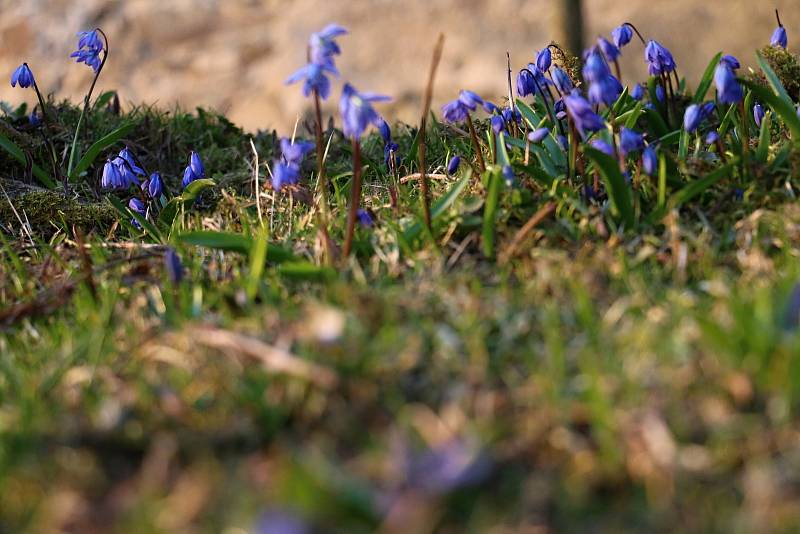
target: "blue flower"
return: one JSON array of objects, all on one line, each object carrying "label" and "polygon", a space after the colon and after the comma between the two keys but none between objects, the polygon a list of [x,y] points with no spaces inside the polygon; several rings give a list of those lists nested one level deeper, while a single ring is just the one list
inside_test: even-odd
[{"label": "blue flower", "polygon": [[483,105],[485,101],[478,95],[474,92],[469,90],[461,90],[459,94],[459,100],[473,112],[479,105]]},{"label": "blue flower", "polygon": [[11,80],[11,86],[15,88],[18,83],[21,88],[27,88],[35,84],[35,82],[33,74],[27,63],[23,63],[12,73]]},{"label": "blue flower", "polygon": [[155,200],[161,197],[163,190],[163,181],[160,173],[156,172],[150,175],[150,179],[146,182],[147,186],[147,192],[150,198]]},{"label": "blue flower", "polygon": [[587,55],[584,67],[582,71],[584,79],[588,82],[599,82],[611,75],[610,71],[606,62],[602,56],[596,52],[592,52]]},{"label": "blue flower", "polygon": [[294,165],[290,165],[282,162],[276,161],[273,166],[272,173],[272,186],[275,191],[280,191],[284,186],[296,184],[299,180],[299,169]]},{"label": "blue flower", "polygon": [[705,139],[705,143],[708,145],[716,144],[719,139],[719,134],[714,130],[712,130],[712,131],[708,133]]},{"label": "blue flower", "polygon": [[447,166],[447,174],[450,175],[454,174],[457,170],[459,166],[461,161],[460,157],[456,155],[451,158]]},{"label": "blue flower", "polygon": [[127,146],[119,153],[118,157],[125,161],[128,165],[131,171],[137,175],[142,175],[142,176],[146,174],[143,169],[136,164],[136,159],[134,155]]},{"label": "blue flower", "polygon": [[663,74],[667,74],[673,72],[676,68],[676,64],[672,55],[667,49],[655,40],[650,40],[645,47],[645,59],[648,64],[648,71],[651,76],[659,76]]},{"label": "blue flower", "polygon": [[340,103],[340,111],[343,121],[343,131],[346,137],[348,137],[359,140],[366,129],[371,124],[378,126],[382,119],[373,108],[371,102],[382,102],[392,100],[387,96],[380,95],[373,93],[360,93],[352,86],[347,82],[343,88]]},{"label": "blue flower", "polygon": [[595,139],[590,142],[590,146],[595,149],[603,153],[613,157],[615,153],[614,149],[609,143],[602,139]]},{"label": "blue flower", "polygon": [[29,114],[28,119],[30,126],[34,127],[34,128],[39,126],[40,124],[41,126],[42,121],[38,114],[34,111],[33,111]]},{"label": "blue flower", "polygon": [[521,113],[517,110],[510,107],[508,107],[502,110],[502,115],[503,118],[506,123],[521,123],[522,119]]},{"label": "blue flower", "polygon": [[529,133],[527,137],[528,141],[534,143],[538,143],[545,139],[550,133],[550,129],[546,127],[542,127],[535,130]]},{"label": "blue flower", "polygon": [[513,185],[515,178],[514,174],[513,169],[510,165],[504,165],[501,171],[502,175],[505,180],[507,185],[509,186]]},{"label": "blue flower", "polygon": [[654,176],[658,167],[658,159],[657,154],[655,150],[652,146],[647,146],[644,150],[642,154],[642,169],[645,174],[649,176]]},{"label": "blue flower", "polygon": [[757,126],[760,128],[763,120],[765,116],[765,110],[761,105],[757,103],[753,109],[754,120]]},{"label": "blue flower", "polygon": [[389,141],[384,144],[384,158],[385,164],[391,168],[389,164],[394,154],[396,154],[399,148],[399,145],[390,139]]},{"label": "blue flower", "polygon": [[693,104],[686,108],[684,116],[684,129],[689,133],[695,132],[704,118],[703,108],[699,105]]},{"label": "blue flower", "polygon": [[501,113],[501,112],[500,108],[491,102],[487,100],[485,100],[482,106],[487,113],[490,114]]},{"label": "blue flower", "polygon": [[717,89],[719,101],[725,104],[734,104],[740,102],[743,97],[743,91],[732,69],[724,63],[720,63],[716,68],[714,76],[714,81]]},{"label": "blue flower", "polygon": [[786,29],[780,24],[774,31],[771,37],[771,46],[773,47],[786,49],[788,45],[788,39]]},{"label": "blue flower", "polygon": [[666,95],[664,88],[662,85],[657,85],[655,91],[657,100],[660,102],[664,102]]},{"label": "blue flower", "polygon": [[574,91],[569,96],[565,96],[564,99],[568,112],[580,134],[585,137],[586,132],[594,132],[604,129],[606,125],[603,119],[593,111],[591,104],[576,91]]},{"label": "blue flower", "polygon": [[[146,217],[146,207],[145,203],[141,200],[135,197],[130,199],[128,206],[131,211],[141,216],[142,217]],[[131,222],[136,228],[141,230],[141,224],[135,218],[131,218]]]},{"label": "blue flower", "polygon": [[102,61],[100,55],[104,49],[104,42],[101,38],[98,29],[80,32],[77,34],[79,38],[78,49],[69,56],[75,58],[78,63],[84,63],[89,66],[97,73],[102,65]]},{"label": "blue flower", "polygon": [[290,85],[304,79],[303,91],[303,95],[307,97],[315,91],[322,100],[326,100],[330,94],[330,81],[326,75],[326,72],[332,74],[338,78],[339,74],[338,70],[331,64],[325,64],[309,63],[292,74],[285,82],[286,85]]},{"label": "blue flower", "polygon": [[117,157],[112,160],[112,163],[116,165],[118,169],[125,188],[127,188],[133,185],[139,185],[139,180],[137,176],[129,162],[118,155]]},{"label": "blue flower", "polygon": [[177,284],[181,282],[183,278],[183,268],[180,257],[174,249],[170,247],[166,251],[164,255],[164,265],[169,279],[173,284]]},{"label": "blue flower", "polygon": [[733,70],[737,70],[741,68],[741,65],[739,61],[735,56],[731,55],[724,55],[720,60],[721,63],[725,64]]},{"label": "blue flower", "polygon": [[607,75],[604,79],[591,83],[588,92],[590,102],[597,105],[604,104],[610,107],[619,97],[623,90],[621,83],[613,75]]},{"label": "blue flower", "polygon": [[442,108],[442,115],[445,120],[450,123],[456,123],[465,121],[469,114],[470,109],[457,99],[446,104]]},{"label": "blue flower", "polygon": [[573,83],[569,75],[563,70],[561,68],[555,67],[551,72],[552,77],[556,88],[562,95],[570,93],[574,87]]},{"label": "blue flower", "polygon": [[307,154],[314,150],[315,146],[314,142],[297,140],[293,143],[289,138],[280,138],[280,147],[282,155],[286,163],[292,165],[300,166],[306,154]]},{"label": "blue flower", "polygon": [[190,155],[190,166],[194,175],[198,178],[205,178],[205,169],[202,161],[199,155],[193,150]]},{"label": "blue flower", "polygon": [[494,133],[497,134],[505,130],[505,121],[502,116],[498,115],[491,116],[491,126]]},{"label": "blue flower", "polygon": [[633,35],[633,31],[629,24],[626,23],[612,30],[611,36],[616,47],[621,48],[628,44],[632,39]]},{"label": "blue flower", "polygon": [[374,223],[373,219],[369,212],[365,209],[359,208],[357,211],[357,218],[360,225],[364,227],[372,227]]},{"label": "blue flower", "polygon": [[336,24],[330,24],[320,31],[312,34],[309,42],[311,62],[320,65],[328,65],[332,67],[332,56],[340,54],[341,50],[334,38],[345,35],[349,32],[343,27]]},{"label": "blue flower", "polygon": [[518,73],[516,82],[518,95],[521,97],[525,97],[537,93],[537,88],[533,73],[527,69],[523,69]]},{"label": "blue flower", "polygon": [[599,37],[597,42],[600,49],[606,58],[610,62],[614,62],[620,57],[621,53],[619,48],[609,41],[603,37]]},{"label": "blue flower", "polygon": [[183,177],[181,182],[184,189],[192,182],[199,178],[192,170],[191,166],[187,166],[184,171]]},{"label": "blue flower", "polygon": [[103,168],[101,180],[101,187],[104,189],[119,189],[127,186],[124,182],[118,166],[108,159],[107,160]]},{"label": "blue flower", "polygon": [[379,132],[385,143],[389,143],[392,139],[391,130],[388,124],[385,120],[381,119],[379,123],[378,128]]},{"label": "blue flower", "polygon": [[550,69],[552,62],[552,56],[549,46],[540,51],[537,55],[536,61],[536,65],[541,72],[546,72]]},{"label": "blue flower", "polygon": [[622,126],[620,133],[620,149],[623,155],[642,149],[644,145],[643,135],[633,130],[623,127]]},{"label": "blue flower", "polygon": [[636,84],[630,93],[632,98],[637,101],[641,101],[645,95],[645,90],[641,84]]}]

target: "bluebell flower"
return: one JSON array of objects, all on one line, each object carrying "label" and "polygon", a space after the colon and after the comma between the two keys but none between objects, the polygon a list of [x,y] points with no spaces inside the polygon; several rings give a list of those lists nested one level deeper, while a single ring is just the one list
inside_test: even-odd
[{"label": "bluebell flower", "polygon": [[200,157],[196,151],[192,151],[190,155],[190,166],[193,172],[197,178],[205,178],[205,170],[204,165]]},{"label": "bluebell flower", "polygon": [[622,127],[620,133],[620,149],[623,155],[627,155],[627,154],[644,148],[644,142],[643,135],[635,131],[625,127]]},{"label": "bluebell flower", "polygon": [[648,71],[651,76],[659,76],[663,74],[668,74],[676,70],[676,64],[672,55],[667,49],[655,40],[650,40],[645,47],[645,58],[648,65]]},{"label": "bluebell flower", "polygon": [[633,35],[633,31],[629,24],[625,23],[611,31],[612,39],[617,48],[621,48],[628,44],[632,39]]},{"label": "bluebell flower", "polygon": [[34,111],[32,111],[28,116],[28,121],[31,127],[37,127],[41,125],[42,121],[38,114]]},{"label": "bluebell flower", "polygon": [[517,110],[510,107],[508,107],[502,110],[502,116],[506,123],[518,123],[522,121],[521,113]]},{"label": "bluebell flower", "polygon": [[330,24],[320,31],[312,34],[309,42],[311,62],[320,65],[328,65],[332,66],[332,56],[340,54],[341,49],[334,39],[349,32],[343,27],[336,24]]},{"label": "bluebell flower", "polygon": [[561,95],[565,95],[570,93],[574,87],[573,83],[569,75],[563,70],[560,68],[556,67],[551,71],[551,75],[555,86]]},{"label": "bluebell flower", "polygon": [[380,119],[378,126],[378,130],[385,143],[392,141],[391,130],[387,122],[383,119]]},{"label": "bluebell flower", "polygon": [[372,227],[374,223],[373,219],[369,212],[362,208],[357,209],[357,218],[360,225],[367,228]]},{"label": "bluebell flower", "polygon": [[705,143],[708,145],[712,145],[716,143],[719,139],[719,135],[716,130],[711,130],[707,135],[705,139]]},{"label": "bluebell flower", "polygon": [[516,83],[517,87],[517,92],[520,97],[524,97],[538,93],[533,73],[528,69],[523,69],[518,72]]},{"label": "bluebell flower", "polygon": [[586,132],[594,132],[604,129],[606,125],[603,119],[593,111],[591,104],[576,91],[563,98],[566,105],[569,115],[582,136],[585,137]]},{"label": "bluebell flower", "polygon": [[661,84],[657,85],[655,91],[657,100],[660,102],[664,102],[666,97],[666,93],[664,88]]},{"label": "bluebell flower", "polygon": [[501,113],[501,112],[500,108],[491,102],[487,100],[485,100],[482,105],[485,111],[489,114]]},{"label": "bluebell flower", "polygon": [[702,108],[702,113],[704,118],[706,118],[710,117],[716,106],[716,105],[713,101],[709,101],[702,105],[701,110]]},{"label": "bluebell flower", "polygon": [[735,56],[731,55],[724,55],[720,60],[721,63],[726,64],[730,69],[737,70],[741,68],[741,65],[739,61]]},{"label": "bluebell flower", "polygon": [[314,142],[297,140],[293,143],[290,139],[284,137],[280,139],[280,147],[281,153],[286,163],[295,165],[299,167],[301,165],[305,155],[314,150],[315,146]]},{"label": "bluebell flower", "polygon": [[142,176],[146,174],[143,169],[136,164],[136,159],[134,155],[127,146],[119,153],[118,157],[125,161],[132,172],[136,174]]},{"label": "bluebell flower", "polygon": [[754,120],[757,126],[760,128],[763,120],[765,116],[765,110],[760,104],[756,103],[753,109]]},{"label": "bluebell flower", "polygon": [[291,185],[298,183],[300,175],[299,169],[294,165],[287,164],[279,161],[275,161],[272,170],[272,186],[275,191],[280,191],[284,186]]},{"label": "bluebell flower", "polygon": [[77,36],[79,36],[78,49],[85,48],[103,49],[104,45],[103,41],[97,29],[78,32]]},{"label": "bluebell flower", "polygon": [[619,48],[609,41],[603,37],[599,37],[597,42],[600,49],[606,58],[610,62],[614,62],[620,57],[621,53]]},{"label": "bluebell flower", "polygon": [[111,161],[118,167],[121,178],[124,183],[124,187],[127,188],[133,185],[139,185],[139,180],[136,173],[128,161],[119,156],[118,156]]},{"label": "bluebell flower", "polygon": [[495,115],[491,117],[491,126],[494,133],[497,134],[505,130],[505,121],[502,116]]},{"label": "bluebell flower", "polygon": [[647,146],[644,150],[642,154],[642,169],[645,174],[649,176],[653,176],[656,174],[658,166],[658,159],[657,154],[655,150],[652,146]]},{"label": "bluebell flower", "polygon": [[780,24],[774,31],[771,37],[771,41],[770,43],[772,47],[781,48],[786,49],[788,45],[788,37],[785,28]]},{"label": "bluebell flower", "polygon": [[461,161],[460,157],[456,155],[451,158],[447,166],[447,174],[450,175],[454,174],[457,170],[459,166]]},{"label": "bluebell flower", "polygon": [[474,92],[469,90],[461,90],[459,94],[459,100],[465,105],[473,112],[479,105],[484,105],[484,100],[478,95]]},{"label": "bluebell flower", "polygon": [[470,111],[468,107],[463,104],[460,100],[456,99],[456,100],[449,102],[442,107],[442,115],[445,120],[450,123],[456,123],[466,121]]},{"label": "bluebell flower", "polygon": [[683,121],[684,129],[689,133],[695,132],[704,118],[703,110],[701,106],[696,104],[692,104],[686,108]]},{"label": "bluebell flower", "polygon": [[569,152],[569,140],[566,135],[558,135],[557,134],[556,139],[559,145],[565,152]]},{"label": "bluebell flower", "polygon": [[338,78],[339,72],[332,64],[328,65],[322,65],[315,63],[309,63],[292,74],[285,82],[286,85],[291,85],[301,80],[305,80],[302,91],[304,96],[308,97],[315,91],[322,100],[326,100],[330,94],[331,83],[325,73],[330,73]]},{"label": "bluebell flower", "polygon": [[118,166],[108,159],[104,165],[101,180],[101,187],[104,189],[120,189],[126,187],[126,184],[124,183]]},{"label": "bluebell flower", "polygon": [[645,94],[645,90],[641,84],[636,84],[630,93],[632,98],[636,101],[640,101],[644,98]]},{"label": "bluebell flower", "polygon": [[102,61],[100,55],[104,50],[104,43],[97,29],[80,32],[77,34],[79,38],[78,49],[69,56],[75,58],[78,63],[84,63],[89,66],[97,73],[102,65]]},{"label": "bluebell flower", "polygon": [[537,68],[542,72],[547,72],[550,68],[552,64],[552,55],[549,47],[546,47],[537,54],[536,63]]},{"label": "bluebell flower", "polygon": [[566,106],[562,97],[554,103],[554,111],[556,114],[557,118],[562,119],[564,114],[566,113]]},{"label": "bluebell flower", "polygon": [[546,127],[542,127],[530,132],[527,137],[528,141],[534,143],[538,143],[545,139],[550,133],[550,129]]},{"label": "bluebell flower", "polygon": [[610,107],[619,97],[623,90],[621,83],[612,75],[608,75],[604,79],[591,83],[589,87],[588,94],[590,102],[597,105],[604,104]]},{"label": "bluebell flower", "polygon": [[734,104],[740,102],[743,97],[743,91],[732,69],[722,62],[716,68],[714,76],[714,81],[717,89],[719,101],[725,104]]},{"label": "bluebell flower", "polygon": [[[128,204],[129,209],[142,217],[146,217],[146,206],[144,202],[138,198],[134,197],[135,198],[131,198]],[[134,218],[130,221],[136,228],[141,230],[141,226],[139,222]]]},{"label": "bluebell flower", "polygon": [[371,102],[382,102],[392,100],[387,96],[380,95],[373,93],[360,93],[347,82],[342,91],[342,95],[340,101],[340,111],[343,121],[343,131],[346,137],[359,140],[366,129],[371,124],[378,126],[382,119],[373,108]]},{"label": "bluebell flower", "polygon": [[168,247],[164,255],[164,265],[169,279],[174,285],[182,282],[184,269],[179,255],[173,248]]},{"label": "bluebell flower", "polygon": [[590,142],[590,146],[595,149],[605,154],[613,157],[615,154],[614,148],[609,143],[602,139],[594,139]]},{"label": "bluebell flower", "polygon": [[588,82],[598,82],[606,78],[611,75],[608,65],[601,55],[595,52],[592,52],[587,55],[584,66],[582,71],[584,79]]},{"label": "bluebell flower", "polygon": [[24,63],[16,68],[12,74],[10,82],[12,87],[16,87],[17,83],[22,88],[27,88],[35,84],[35,82],[33,74],[27,63]]},{"label": "bluebell flower", "polygon": [[191,166],[187,166],[184,171],[183,177],[181,182],[184,189],[191,183],[199,178],[192,170]]},{"label": "bluebell flower", "polygon": [[163,181],[161,176],[159,172],[154,172],[147,181],[147,192],[149,197],[154,200],[160,198],[163,192]]},{"label": "bluebell flower", "polygon": [[512,186],[515,180],[515,176],[513,170],[513,168],[509,165],[504,165],[501,170],[501,173],[506,182],[507,186]]},{"label": "bluebell flower", "polygon": [[396,154],[399,148],[399,145],[390,139],[389,141],[384,144],[384,159],[387,166],[391,168],[389,163],[394,154]]}]

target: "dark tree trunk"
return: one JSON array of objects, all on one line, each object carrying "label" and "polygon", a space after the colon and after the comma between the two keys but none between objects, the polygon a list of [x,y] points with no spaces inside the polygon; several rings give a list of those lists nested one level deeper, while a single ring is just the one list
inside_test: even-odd
[{"label": "dark tree trunk", "polygon": [[573,54],[580,56],[582,52],[584,44],[583,40],[584,32],[584,25],[581,0],[555,0],[553,3],[553,14],[556,42]]}]

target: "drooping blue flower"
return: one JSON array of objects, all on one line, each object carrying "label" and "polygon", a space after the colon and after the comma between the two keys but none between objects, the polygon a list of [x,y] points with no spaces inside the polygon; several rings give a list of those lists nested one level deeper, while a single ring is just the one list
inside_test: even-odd
[{"label": "drooping blue flower", "polygon": [[554,107],[554,111],[556,115],[556,118],[560,120],[566,117],[566,106],[562,98],[555,102]]},{"label": "drooping blue flower", "polygon": [[760,104],[756,103],[753,109],[753,114],[756,125],[760,128],[763,120],[765,116],[765,110]]},{"label": "drooping blue flower", "polygon": [[104,165],[101,180],[101,187],[104,189],[120,189],[126,187],[126,184],[124,183],[118,166],[108,159]]},{"label": "drooping blue flower", "polygon": [[190,155],[190,166],[194,175],[198,178],[205,178],[205,170],[204,165],[198,153],[193,150]]},{"label": "drooping blue flower", "polygon": [[645,47],[645,59],[648,64],[648,71],[651,76],[659,76],[663,74],[667,74],[673,72],[676,68],[676,64],[672,55],[669,50],[655,40],[650,40]]},{"label": "drooping blue flower", "polygon": [[461,90],[459,94],[459,100],[465,105],[473,112],[477,107],[484,104],[484,99],[474,92],[469,90]]},{"label": "drooping blue flower", "polygon": [[442,115],[445,120],[450,123],[457,123],[465,121],[469,114],[469,108],[463,104],[460,100],[456,99],[456,100],[449,102],[442,107]]},{"label": "drooping blue flower", "polygon": [[620,49],[629,43],[632,39],[633,35],[633,31],[629,24],[626,23],[612,30],[612,39],[616,47]]},{"label": "drooping blue flower", "polygon": [[374,223],[373,219],[369,212],[362,208],[357,209],[357,219],[360,225],[366,228],[372,227]]},{"label": "drooping blue flower", "polygon": [[500,108],[493,103],[487,100],[485,100],[482,105],[485,111],[489,114],[501,113],[501,112]]},{"label": "drooping blue flower", "polygon": [[656,174],[658,166],[658,157],[655,149],[651,146],[647,146],[644,150],[642,154],[642,170],[645,174],[649,176],[653,176]]},{"label": "drooping blue flower", "polygon": [[716,144],[719,139],[719,135],[716,130],[711,130],[707,135],[705,139],[705,143],[708,145]]},{"label": "drooping blue flower", "polygon": [[548,71],[552,64],[552,54],[549,47],[546,47],[537,54],[536,63],[537,68],[543,73]]},{"label": "drooping blue flower", "polygon": [[498,115],[491,116],[491,126],[494,133],[497,134],[505,130],[505,125],[506,125],[505,121],[502,116]]},{"label": "drooping blue flower", "polygon": [[338,78],[339,74],[338,70],[331,64],[325,64],[309,63],[292,74],[285,82],[286,86],[296,83],[301,80],[305,80],[302,91],[303,95],[307,97],[316,92],[322,100],[326,100],[330,94],[331,83],[325,73],[329,73]]},{"label": "drooping blue flower", "polygon": [[741,68],[741,65],[739,61],[735,56],[731,55],[724,55],[720,60],[720,62],[727,65],[727,66],[735,71]]},{"label": "drooping blue flower", "polygon": [[601,81],[611,75],[608,65],[602,56],[596,52],[591,52],[587,55],[582,72],[585,80],[590,83]]},{"label": "drooping blue flower", "polygon": [[664,102],[666,97],[666,93],[663,86],[659,84],[658,86],[657,84],[655,91],[657,100],[660,102]]},{"label": "drooping blue flower", "polygon": [[596,105],[604,104],[610,107],[619,97],[623,90],[621,83],[612,75],[608,75],[603,79],[596,82],[592,82],[589,87],[588,94],[590,102]]},{"label": "drooping blue flower", "polygon": [[[131,211],[139,215],[144,218],[146,215],[147,208],[145,203],[138,198],[134,197],[129,200],[128,207]],[[138,229],[142,230],[140,222],[136,218],[132,218],[130,222]]]},{"label": "drooping blue flower", "polygon": [[543,140],[550,134],[550,130],[546,127],[542,127],[530,132],[527,137],[528,141],[535,143],[539,143]]},{"label": "drooping blue flower", "polygon": [[536,93],[537,89],[533,73],[528,69],[521,69],[518,74],[516,80],[517,92],[520,97],[525,97]]},{"label": "drooping blue flower", "polygon": [[644,146],[644,142],[643,135],[635,131],[625,127],[622,127],[620,133],[620,149],[623,155],[642,149]]},{"label": "drooping blue flower", "polygon": [[75,58],[78,63],[84,63],[89,66],[97,73],[102,65],[102,61],[100,55],[104,49],[104,42],[101,38],[98,29],[80,32],[77,34],[79,38],[78,49],[69,56]]},{"label": "drooping blue flower", "polygon": [[385,143],[391,142],[392,138],[391,133],[391,129],[388,124],[384,119],[381,119],[379,123],[378,128],[379,132]]},{"label": "drooping blue flower", "polygon": [[182,188],[186,189],[185,188],[191,183],[199,178],[192,170],[191,166],[187,166],[184,171],[182,181]]},{"label": "drooping blue flower", "polygon": [[92,48],[102,50],[105,46],[97,29],[92,30],[78,32],[77,36],[79,36],[78,49],[87,48]]},{"label": "drooping blue flower", "polygon": [[517,110],[510,107],[508,107],[502,110],[502,115],[503,118],[506,123],[521,123],[522,119],[521,113]]},{"label": "drooping blue flower", "polygon": [[147,183],[147,192],[149,197],[154,200],[160,198],[163,192],[163,181],[161,176],[159,172],[154,172],[146,183]]},{"label": "drooping blue flower", "polygon": [[12,74],[10,82],[12,87],[16,87],[17,83],[22,88],[27,88],[35,84],[35,82],[33,74],[27,63],[24,63],[16,68]]},{"label": "drooping blue flower", "polygon": [[134,170],[129,162],[120,156],[118,156],[111,161],[118,167],[121,178],[124,183],[124,187],[127,188],[133,185],[139,185],[139,180],[137,174]]},{"label": "drooping blue flower", "polygon": [[512,165],[504,165],[501,170],[501,173],[506,182],[507,186],[512,186],[515,180],[515,175],[511,166]]},{"label": "drooping blue flower", "polygon": [[636,101],[640,101],[644,98],[645,94],[644,87],[640,84],[636,84],[630,93],[632,98]]},{"label": "drooping blue flower", "polygon": [[607,141],[597,138],[599,139],[594,139],[590,142],[590,146],[595,149],[605,154],[613,157],[615,154],[614,148]]},{"label": "drooping blue flower", "polygon": [[569,94],[574,87],[573,83],[569,75],[565,71],[558,67],[555,67],[551,72],[552,79],[556,88],[561,95]]},{"label": "drooping blue flower", "polygon": [[695,132],[704,118],[703,110],[701,106],[696,104],[692,104],[686,108],[684,116],[684,129],[689,133]]},{"label": "drooping blue flower", "polygon": [[184,269],[179,255],[173,248],[168,247],[164,255],[164,265],[169,279],[174,285],[182,282]]},{"label": "drooping blue flower", "polygon": [[300,166],[305,156],[315,149],[315,144],[309,141],[295,140],[293,144],[290,139],[284,137],[280,139],[280,147],[281,153],[286,163]]},{"label": "drooping blue flower", "polygon": [[390,97],[373,93],[360,93],[350,84],[346,83],[342,91],[342,96],[340,102],[340,111],[343,121],[343,131],[346,137],[348,137],[359,140],[366,129],[371,124],[378,126],[380,124],[381,118],[371,105],[372,102],[383,102],[391,100]]},{"label": "drooping blue flower", "polygon": [[702,105],[701,107],[704,119],[705,118],[709,118],[713,112],[716,106],[716,105],[713,101],[709,101]]},{"label": "drooping blue flower", "polygon": [[461,159],[458,155],[454,155],[450,160],[447,166],[447,174],[450,175],[454,174],[458,169]]},{"label": "drooping blue flower", "polygon": [[275,161],[272,170],[272,186],[275,191],[280,191],[284,186],[297,184],[300,176],[299,169],[294,165],[290,165],[279,161]]},{"label": "drooping blue flower", "polygon": [[136,159],[134,155],[130,149],[126,146],[119,154],[118,157],[125,161],[132,172],[138,176],[142,176],[146,174],[143,169],[136,164]]},{"label": "drooping blue flower", "polygon": [[341,49],[334,39],[349,32],[343,27],[336,24],[330,24],[319,32],[312,33],[309,42],[311,62],[321,66],[328,65],[332,67],[332,56],[340,54]]},{"label": "drooping blue flower", "polygon": [[397,152],[399,148],[399,145],[390,139],[389,141],[384,144],[384,160],[386,164],[391,170],[390,161]]},{"label": "drooping blue flower", "polygon": [[787,33],[783,25],[779,25],[774,31],[771,37],[771,41],[770,43],[772,47],[786,49],[788,45],[788,38]]},{"label": "drooping blue flower", "polygon": [[722,62],[716,68],[714,76],[714,80],[718,94],[718,100],[724,104],[734,104],[740,102],[743,97],[743,91],[732,69]]},{"label": "drooping blue flower", "polygon": [[585,137],[586,132],[593,132],[598,131],[606,127],[604,120],[594,112],[590,103],[580,95],[577,91],[573,91],[569,96],[565,96],[564,99],[569,115],[582,136]]},{"label": "drooping blue flower", "polygon": [[606,58],[610,62],[614,62],[620,57],[621,53],[619,48],[605,38],[603,37],[599,37],[597,42],[600,49]]},{"label": "drooping blue flower", "polygon": [[34,111],[33,111],[28,115],[28,119],[30,126],[35,128],[41,125],[42,121],[39,115]]}]

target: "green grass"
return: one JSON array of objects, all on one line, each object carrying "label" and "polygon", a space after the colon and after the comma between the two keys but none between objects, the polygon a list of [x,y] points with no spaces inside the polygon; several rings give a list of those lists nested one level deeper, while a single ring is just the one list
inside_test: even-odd
[{"label": "green grass", "polygon": [[[160,169],[175,194],[190,150],[201,152],[214,184],[153,234],[138,232],[89,186],[105,155],[88,172],[73,203],[54,202],[57,193],[24,187],[26,168],[7,154],[0,158],[11,203],[0,198],[0,466],[0,531],[234,532],[252,527],[264,512],[290,512],[322,531],[516,532],[530,526],[562,531],[789,531],[800,526],[798,434],[800,430],[800,333],[791,305],[799,275],[798,151],[779,135],[784,128],[776,115],[764,157],[743,159],[732,144],[727,167],[698,156],[690,139],[685,161],[674,159],[680,138],[665,142],[662,177],[638,177],[631,195],[613,164],[590,152],[615,199],[586,203],[579,187],[545,171],[563,166],[549,147],[534,149],[526,165],[518,148],[510,152],[519,182],[502,186],[498,169],[432,181],[434,232],[423,229],[417,184],[400,184],[397,208],[392,208],[380,137],[366,138],[364,204],[376,216],[375,228],[358,230],[354,257],[325,268],[316,241],[316,220],[299,195],[264,196],[264,230],[260,226],[252,193],[249,136],[223,117],[199,110],[193,114],[142,107],[121,115],[103,109],[90,115],[82,148],[128,121],[135,125],[127,140],[149,170]],[[331,238],[342,243],[351,170],[349,145],[336,133],[326,167],[333,183]],[[433,120],[428,137],[428,172],[442,167],[454,152],[471,159],[470,139]],[[187,269],[182,284],[169,283],[161,260],[166,243],[177,248]],[[65,146],[79,110],[59,103],[56,146]],[[520,227],[550,201],[556,208],[506,256]],[[669,128],[627,101],[616,116],[653,128]],[[275,132],[252,135],[262,162],[274,158]],[[394,132],[403,156],[415,146],[415,128],[399,125]],[[35,137],[26,146],[37,161],[47,161]],[[401,175],[417,172],[415,161],[401,160]],[[22,228],[12,207],[31,222],[30,234]],[[743,201],[733,198],[734,187],[745,189]],[[304,175],[315,169],[310,157]]]}]

